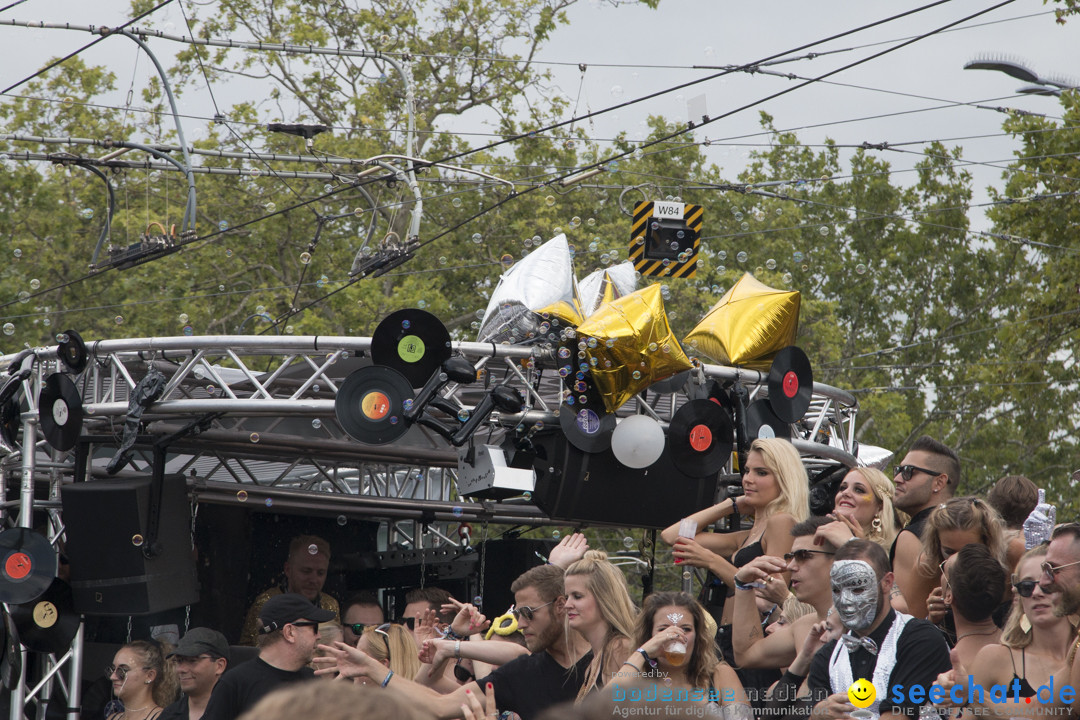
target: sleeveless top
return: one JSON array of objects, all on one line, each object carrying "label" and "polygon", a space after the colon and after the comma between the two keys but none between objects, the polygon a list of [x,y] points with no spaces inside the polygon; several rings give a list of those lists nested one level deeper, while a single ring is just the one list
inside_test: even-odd
[{"label": "sleeveless top", "polygon": [[[903,529],[911,532],[921,539],[923,527],[936,506],[931,506],[922,510],[914,515]],[[889,552],[889,557],[890,565],[894,564],[897,543],[900,533],[898,533],[891,546]]]},{"label": "sleeveless top", "polygon": [[1025,648],[1021,648],[1022,658],[1022,668],[1023,676],[1017,675],[1015,665],[1015,660],[1013,655],[1012,648],[1009,648],[1010,658],[1013,669],[1013,681],[1019,681],[1020,685],[1019,697],[1026,698],[1036,696],[1036,690],[1030,684],[1026,677],[1026,657]]}]

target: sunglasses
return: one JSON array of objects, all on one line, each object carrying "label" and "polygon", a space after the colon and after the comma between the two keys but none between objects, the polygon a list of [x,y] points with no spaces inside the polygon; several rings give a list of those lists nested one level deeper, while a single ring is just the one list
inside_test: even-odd
[{"label": "sunglasses", "polygon": [[353,624],[344,624],[343,627],[349,629],[354,635],[358,636],[362,635],[365,629],[371,625],[363,623],[355,623]]},{"label": "sunglasses", "polygon": [[534,618],[535,612],[543,608],[553,604],[554,600],[534,608],[533,607],[523,606],[519,608],[512,608],[511,611],[516,618],[524,617],[526,620],[531,622]]},{"label": "sunglasses", "polygon": [[904,465],[896,466],[894,470],[894,476],[897,475],[901,476],[905,482],[909,482],[916,472],[921,472],[935,477],[944,473],[912,465],[906,464]]},{"label": "sunglasses", "polygon": [[298,621],[287,623],[296,627],[311,627],[316,628],[316,632],[318,632],[317,629],[320,623],[315,621],[302,620],[298,620]]},{"label": "sunglasses", "polygon": [[1013,586],[1020,597],[1027,598],[1032,597],[1034,590],[1038,585],[1038,582],[1034,580],[1025,580],[1014,583]]},{"label": "sunglasses", "polygon": [[[948,557],[939,564],[940,575],[944,578],[946,588],[951,591],[951,584],[947,573],[945,567]],[[1030,591],[1029,594],[1030,597]]]},{"label": "sunglasses", "polygon": [[1055,566],[1049,562],[1043,562],[1040,567],[1045,576],[1049,576],[1052,580],[1065,568],[1080,564],[1080,561],[1076,561],[1071,563]]},{"label": "sunglasses", "polygon": [[784,561],[789,563],[793,560],[797,561],[801,563],[810,560],[813,554],[834,555],[834,552],[825,551],[810,549],[801,549],[786,553],[783,556]]},{"label": "sunglasses", "polygon": [[374,633],[375,633],[383,636],[386,645],[387,663],[391,664],[390,637],[388,631],[391,627],[390,623],[385,623],[374,628]]},{"label": "sunglasses", "polygon": [[466,668],[460,664],[460,658],[453,667],[453,672],[456,679],[463,684],[475,681],[475,675]]},{"label": "sunglasses", "polygon": [[112,664],[105,667],[105,671],[106,677],[111,677],[114,673],[121,682],[125,681],[128,674],[132,671],[131,667],[124,665],[117,666]]}]

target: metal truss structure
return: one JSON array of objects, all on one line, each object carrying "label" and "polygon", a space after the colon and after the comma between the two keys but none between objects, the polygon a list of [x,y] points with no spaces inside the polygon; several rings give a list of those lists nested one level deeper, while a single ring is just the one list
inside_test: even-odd
[{"label": "metal truss structure", "polygon": [[[119,447],[133,389],[152,368],[166,377],[164,393],[143,413],[130,460],[115,477],[150,475],[155,444],[167,440],[165,473],[185,476],[194,503],[263,504],[277,511],[385,521],[379,549],[418,552],[459,548],[470,539],[461,529],[471,522],[534,525],[553,524],[526,494],[497,501],[458,498],[455,482],[460,452],[437,434],[417,425],[391,445],[365,445],[348,436],[335,415],[335,399],[345,377],[370,363],[370,337],[214,336],[123,339],[87,342],[88,366],[74,380],[82,398],[84,415],[77,452],[60,452],[50,447],[39,426],[39,395],[48,375],[65,371],[56,347],[35,348],[33,372],[21,382],[20,443],[0,459],[0,509],[6,526],[31,527],[35,510],[48,512],[50,541],[57,543],[64,529],[59,500],[63,484],[107,476],[106,465]],[[444,400],[468,414],[493,385],[511,384],[527,399],[523,412],[511,415],[494,413],[475,435],[497,443],[506,433],[543,423],[556,428],[562,395],[553,349],[463,342],[453,348],[477,367],[477,382],[466,385],[449,384],[442,393]],[[815,382],[811,406],[803,420],[792,426],[794,441],[810,471],[858,464],[855,440],[856,399],[848,392]],[[767,393],[765,373],[712,365],[696,365],[684,387],[674,392],[649,392],[628,404],[619,414],[647,413],[664,424],[687,398],[702,396],[713,379],[744,384],[752,400]],[[12,694],[12,719],[33,699],[44,718],[44,701],[57,681],[72,708],[78,706],[82,631],[64,657],[46,656],[39,675],[45,679],[29,690],[24,680]],[[0,356],[0,373],[11,372],[16,355]]]}]

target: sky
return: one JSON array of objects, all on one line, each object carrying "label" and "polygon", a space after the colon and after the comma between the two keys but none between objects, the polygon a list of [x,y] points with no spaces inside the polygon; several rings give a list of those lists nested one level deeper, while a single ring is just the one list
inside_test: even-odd
[{"label": "sky", "polygon": [[[769,96],[797,85],[798,81],[761,74],[734,73],[597,117],[585,124],[589,136],[609,139],[622,130],[632,138],[643,137],[645,117],[659,113],[672,120],[686,120],[688,101],[717,120],[696,131],[697,140],[708,139],[707,156],[733,179],[755,144],[768,142],[759,129],[759,111],[769,112],[779,130],[795,129],[802,143],[821,143],[828,137],[842,145],[883,142],[915,152],[877,151],[895,168],[893,182],[905,184],[915,181],[911,170],[925,141],[936,140],[962,146],[976,189],[975,204],[987,201],[986,185],[1002,186],[1001,171],[1019,145],[1000,131],[1004,114],[974,105],[1014,108],[1058,117],[1061,109],[1055,98],[1015,94],[1022,83],[999,72],[963,70],[966,61],[989,55],[1020,60],[1041,76],[1080,78],[1080,16],[1063,25],[1056,24],[1052,6],[1036,0],[1016,0],[950,31],[939,33],[782,96],[761,102]],[[913,2],[870,3],[852,0],[752,3],[662,0],[656,11],[642,6],[613,7],[602,0],[583,0],[569,10],[570,25],[559,28],[537,58],[555,76],[553,90],[571,99],[578,116],[716,73],[698,66],[740,65],[778,54],[921,6]],[[992,2],[955,1],[794,53],[826,53],[818,57],[770,66],[773,70],[809,78],[822,75],[993,6]],[[0,38],[8,61],[0,63],[0,87],[7,87],[53,57],[69,53],[94,38],[89,33],[0,26]],[[0,21],[11,19],[116,26],[130,18],[126,0],[27,0],[0,13]],[[121,87],[145,84],[153,69],[130,41],[118,37],[106,39],[85,53],[86,62],[106,64],[117,73]],[[181,33],[185,23],[175,1],[154,15],[154,27]],[[196,89],[185,99],[186,113],[209,107],[208,93]],[[482,115],[460,121],[452,128],[458,132],[488,132]],[[164,62],[179,45],[155,39],[151,44]],[[976,230],[988,227],[979,208],[970,214]],[[217,98],[236,96],[215,87]]]}]

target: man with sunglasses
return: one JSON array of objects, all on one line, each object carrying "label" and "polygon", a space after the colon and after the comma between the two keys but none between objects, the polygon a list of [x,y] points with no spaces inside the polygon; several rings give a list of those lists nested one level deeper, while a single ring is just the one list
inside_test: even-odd
[{"label": "man with sunglasses", "polygon": [[[1068,615],[1080,613],[1080,523],[1070,522],[1058,525],[1053,531],[1042,568],[1042,575],[1040,585],[1044,592],[1059,591],[1063,593],[1062,604],[1062,613]],[[1072,703],[1071,711],[1073,717],[1080,717],[1080,661],[1076,657],[1080,652],[1080,635],[1075,640],[1068,655],[1068,660],[1072,665],[1068,668],[1069,682],[1072,687],[1078,689],[1077,696]]]},{"label": "man with sunglasses", "polygon": [[294,593],[284,593],[269,598],[262,607],[258,616],[257,637],[258,656],[240,665],[224,675],[214,688],[202,720],[234,720],[267,694],[281,686],[314,678],[314,671],[309,667],[319,638],[318,627],[321,622],[328,622],[337,617],[335,613],[315,606],[304,596]]},{"label": "man with sunglasses", "polygon": [[361,591],[350,598],[345,605],[342,617],[343,641],[350,645],[355,647],[365,628],[369,626],[379,626],[385,622],[385,616],[374,592],[368,591]]},{"label": "man with sunglasses", "polygon": [[[331,657],[316,663],[329,667],[336,659],[337,671],[344,677],[363,676],[383,687],[391,686],[410,697],[421,711],[446,719],[462,717],[461,706],[467,703],[468,695],[481,696],[492,685],[497,707],[502,711],[516,712],[523,720],[532,720],[549,707],[574,700],[581,686],[592,657],[588,643],[576,633],[565,631],[565,592],[563,583],[564,567],[550,564],[531,569],[517,578],[511,586],[515,599],[515,615],[531,654],[519,657],[497,668],[491,675],[470,683],[449,694],[441,695],[411,680],[394,674],[369,656],[356,649],[337,647],[331,651]],[[577,557],[559,556],[559,564],[574,562],[587,549],[583,541]],[[556,561],[556,553],[552,552],[552,562]]]},{"label": "man with sunglasses", "polygon": [[174,664],[183,694],[181,698],[164,709],[158,720],[201,720],[212,691],[227,667],[229,659],[229,645],[223,634],[210,628],[196,627],[188,630],[169,657]]},{"label": "man with sunglasses", "polygon": [[[818,529],[832,522],[831,518],[816,516],[792,526],[793,543],[791,551],[782,558],[763,556],[756,558],[745,565],[735,574],[736,586],[733,627],[746,629],[733,635],[733,648],[739,668],[762,668],[775,669],[790,665],[814,623],[825,621],[833,601],[828,579],[835,549],[830,543],[814,544]],[[816,613],[805,616],[764,636],[755,600],[755,585],[783,583],[782,572],[790,572],[790,591],[799,601],[813,606]]]},{"label": "man with sunglasses", "polygon": [[916,617],[925,617],[927,613],[926,598],[932,588],[922,588],[917,575],[917,564],[922,550],[921,539],[923,528],[933,509],[953,497],[961,479],[959,459],[953,450],[931,437],[924,434],[914,442],[895,472],[893,500],[894,508],[910,515],[910,520],[893,542],[889,557],[901,597],[894,598],[893,603],[896,607]]}]

